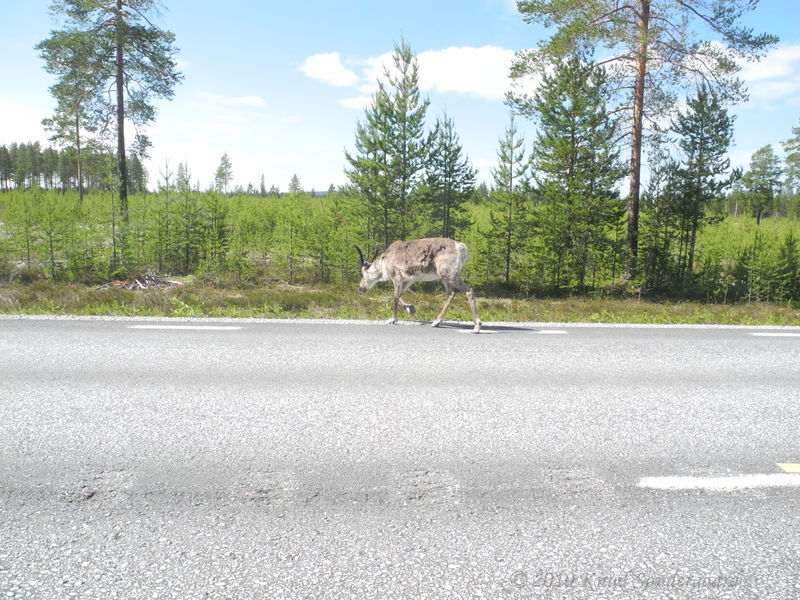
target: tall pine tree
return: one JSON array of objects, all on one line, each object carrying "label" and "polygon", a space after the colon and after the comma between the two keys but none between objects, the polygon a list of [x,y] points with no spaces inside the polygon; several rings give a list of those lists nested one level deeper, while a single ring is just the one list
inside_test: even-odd
[{"label": "tall pine tree", "polygon": [[[680,87],[687,82],[705,81],[726,97],[739,99],[745,96],[743,84],[736,76],[744,60],[758,59],[779,39],[774,35],[753,33],[753,29],[739,24],[745,15],[757,6],[758,0],[609,0],[521,0],[516,4],[525,21],[556,27],[553,36],[541,42],[538,49],[518,52],[511,76],[518,81],[535,71],[555,65],[575,51],[599,46],[603,48],[602,59],[595,64],[608,66],[620,92],[619,108],[630,115],[629,143],[630,149],[627,244],[628,248],[627,273],[632,276],[636,271],[643,136],[647,119],[666,114],[675,104]],[[525,93],[514,93],[514,100],[524,104],[527,100]],[[696,22],[705,39],[699,37],[690,27]]]},{"label": "tall pine tree", "polygon": [[[59,104],[53,121],[83,117],[86,128],[113,132],[117,145],[119,207],[123,223],[123,239],[128,220],[128,193],[129,184],[125,122],[129,121],[138,130],[131,148],[141,156],[150,143],[140,130],[155,119],[154,99],[171,99],[175,86],[182,78],[175,65],[174,34],[154,26],[151,19],[158,9],[157,0],[53,0],[50,12],[64,18],[64,29],[51,32],[51,36],[38,45],[49,69],[61,78],[53,89]],[[92,108],[89,112],[80,107],[87,105]]]}]

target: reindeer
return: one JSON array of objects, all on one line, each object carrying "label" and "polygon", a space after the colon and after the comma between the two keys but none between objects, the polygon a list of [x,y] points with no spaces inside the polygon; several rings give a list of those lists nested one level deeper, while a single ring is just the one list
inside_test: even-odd
[{"label": "reindeer", "polygon": [[473,333],[479,333],[481,326],[473,291],[461,278],[461,271],[467,259],[467,248],[465,244],[448,238],[427,238],[410,241],[395,241],[379,257],[377,252],[370,261],[365,260],[364,254],[359,247],[355,246],[361,262],[361,279],[357,290],[362,293],[372,288],[377,282],[391,280],[394,286],[393,316],[387,323],[396,324],[398,303],[402,303],[403,307],[411,316],[416,312],[414,306],[404,301],[402,295],[412,283],[419,281],[430,281],[441,279],[448,297],[440,313],[432,323],[432,327],[439,327],[457,292],[464,292],[469,303],[474,323]]}]

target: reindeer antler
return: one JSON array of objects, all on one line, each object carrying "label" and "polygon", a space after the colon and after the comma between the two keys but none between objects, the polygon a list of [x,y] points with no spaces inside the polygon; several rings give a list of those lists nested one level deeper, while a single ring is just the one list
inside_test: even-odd
[{"label": "reindeer antler", "polygon": [[356,245],[354,245],[354,246],[358,253],[360,258],[360,265],[364,265],[366,262],[364,255],[361,249]]}]

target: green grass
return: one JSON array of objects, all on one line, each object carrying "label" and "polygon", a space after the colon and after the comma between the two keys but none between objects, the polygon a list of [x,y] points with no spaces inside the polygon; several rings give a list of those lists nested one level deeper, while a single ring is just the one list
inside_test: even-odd
[{"label": "green grass", "polygon": [[[185,285],[172,289],[153,288],[140,291],[120,289],[99,289],[80,285],[39,281],[28,284],[0,285],[0,312],[15,314],[50,314],[203,317],[243,317],[357,319],[385,319],[391,314],[391,287],[382,285],[363,295],[356,293],[354,286],[269,284],[261,287],[221,288],[190,280]],[[796,308],[768,303],[708,304],[693,302],[659,302],[634,299],[599,299],[582,297],[553,299],[484,297],[479,295],[478,305],[482,321],[588,322],[666,324],[676,323],[707,324],[800,325],[800,311]],[[445,300],[444,291],[412,290],[404,298],[418,308],[415,319],[432,320]],[[466,300],[461,296],[454,301],[447,319],[469,321],[470,315]]]}]

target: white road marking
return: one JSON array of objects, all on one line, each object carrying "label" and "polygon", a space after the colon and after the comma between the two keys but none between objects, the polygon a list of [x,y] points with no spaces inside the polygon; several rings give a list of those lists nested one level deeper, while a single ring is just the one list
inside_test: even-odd
[{"label": "white road marking", "polygon": [[778,332],[759,332],[755,333],[750,333],[754,336],[765,337],[800,337],[800,333]]},{"label": "white road marking", "polygon": [[[567,331],[559,330],[538,330],[532,329],[528,332],[535,334],[567,334]],[[487,329],[486,326],[480,330],[479,334],[495,334],[500,332],[500,330],[492,329],[490,324]],[[472,329],[461,328],[458,332],[465,333],[472,333]],[[519,328],[520,330],[523,328]]]},{"label": "white road marking", "polygon": [[168,330],[238,330],[243,328],[239,326],[218,326],[196,325],[134,325],[128,327],[132,329],[145,329]]},{"label": "white road marking", "polygon": [[784,473],[772,473],[768,474],[747,474],[731,476],[712,477],[679,476],[645,477],[639,480],[637,487],[665,490],[696,490],[731,491],[754,488],[775,487],[800,487],[800,474]]}]

